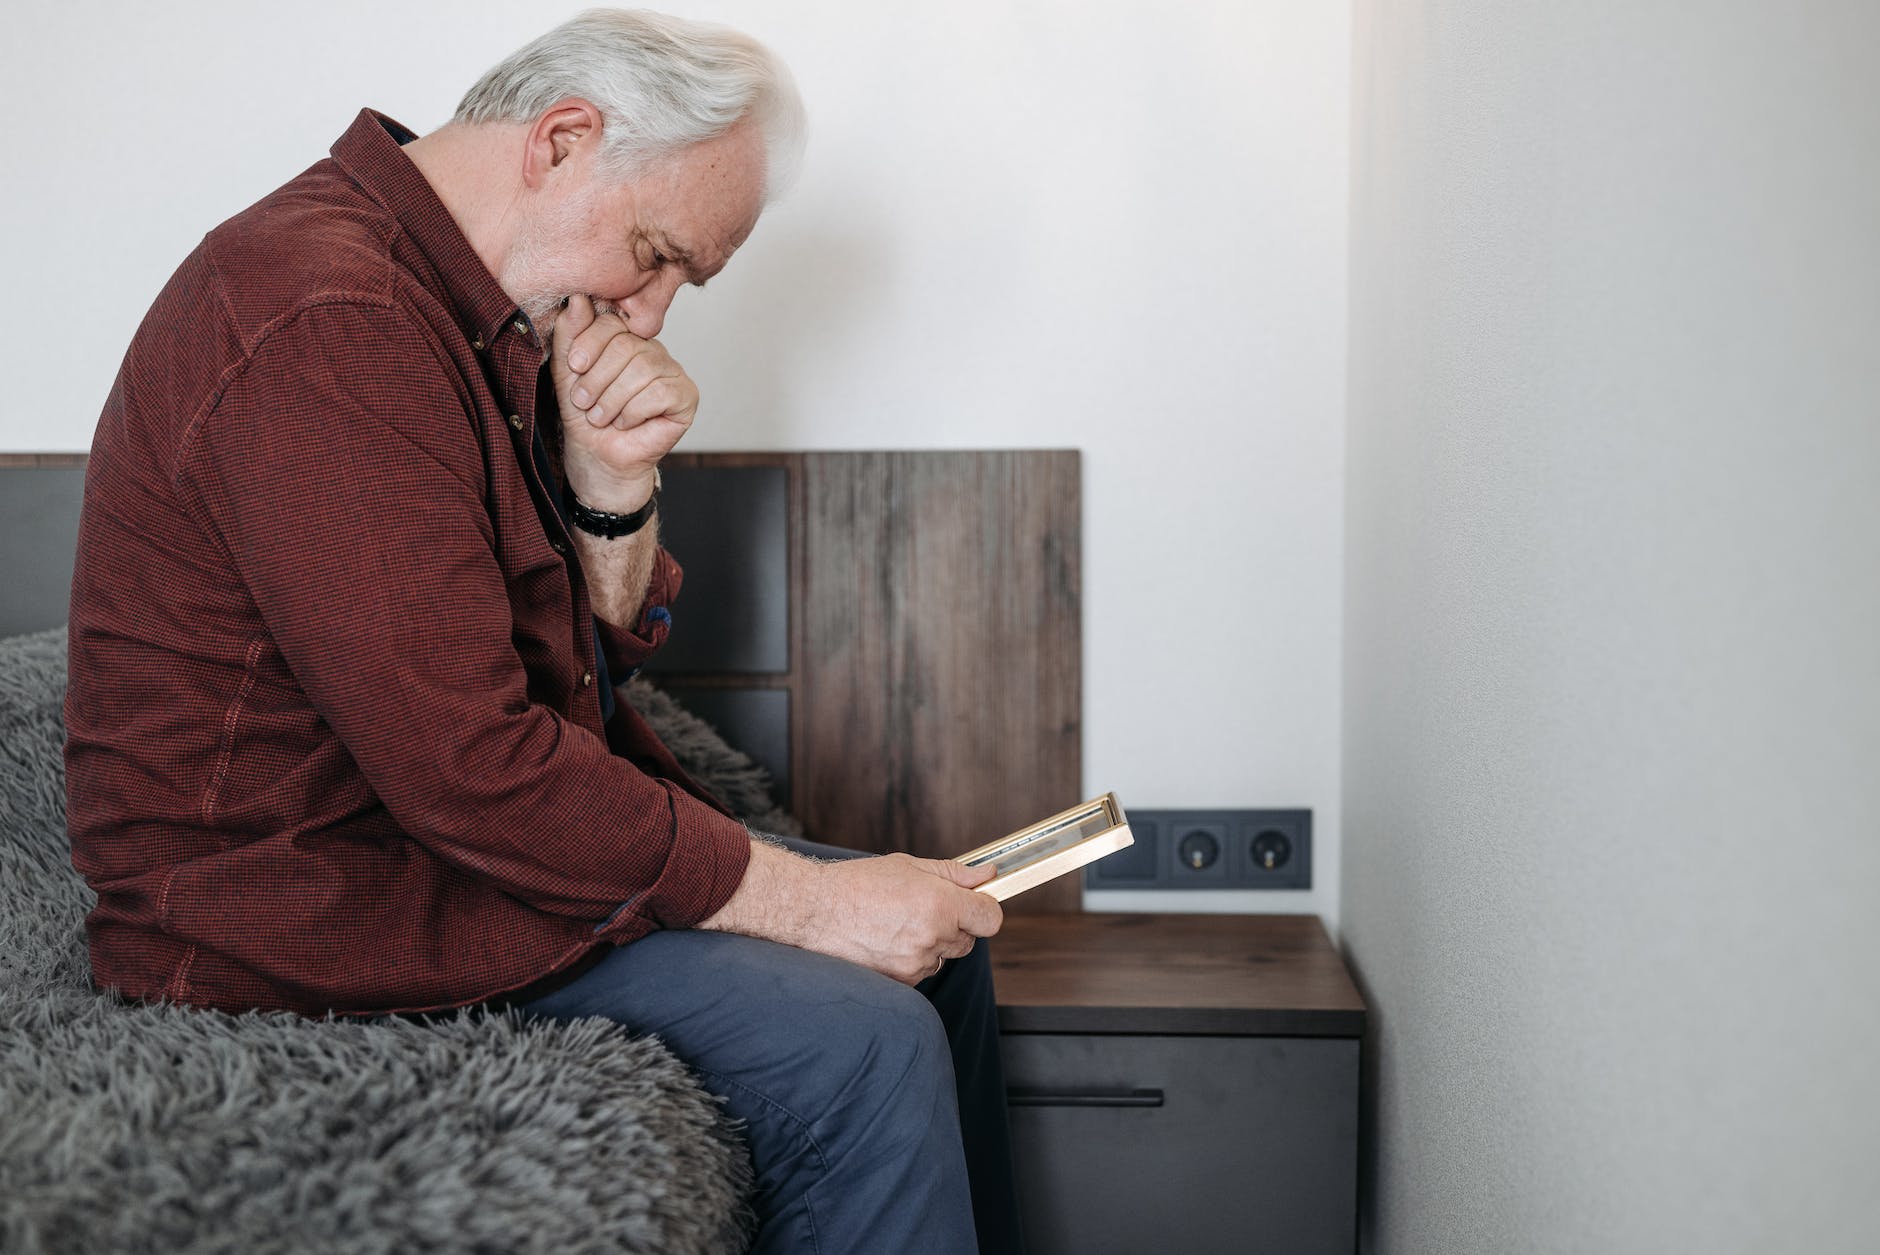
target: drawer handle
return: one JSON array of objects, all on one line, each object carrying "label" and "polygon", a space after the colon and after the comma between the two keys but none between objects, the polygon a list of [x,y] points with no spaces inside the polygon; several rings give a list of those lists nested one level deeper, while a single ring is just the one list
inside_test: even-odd
[{"label": "drawer handle", "polygon": [[1013,1106],[1038,1107],[1097,1107],[1158,1108],[1164,1105],[1164,1093],[1162,1089],[1139,1088],[1124,1090],[1055,1091],[1008,1090],[1008,1105]]}]

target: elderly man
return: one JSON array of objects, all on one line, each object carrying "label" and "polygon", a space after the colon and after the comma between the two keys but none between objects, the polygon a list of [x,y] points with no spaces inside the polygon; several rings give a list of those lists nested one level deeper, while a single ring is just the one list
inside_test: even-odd
[{"label": "elderly man", "polygon": [[707,282],[743,244],[798,152],[802,110],[781,66],[746,36],[657,15],[593,10],[523,48],[475,84],[448,125],[422,138],[366,109],[320,162],[209,234],[167,284],[131,344],[93,440],[71,607],[66,788],[74,860],[99,894],[88,928],[96,980],[131,996],[219,1007],[381,1013],[501,1002],[552,1017],[602,1015],[663,1038],[745,1122],[758,1173],[759,1251],[890,1252],[1017,1249],[985,938],[1002,922],[982,868],[757,839],[689,778],[613,688],[664,640],[681,572],[657,542],[658,464],[694,421],[697,388],[655,338],[678,287]]}]

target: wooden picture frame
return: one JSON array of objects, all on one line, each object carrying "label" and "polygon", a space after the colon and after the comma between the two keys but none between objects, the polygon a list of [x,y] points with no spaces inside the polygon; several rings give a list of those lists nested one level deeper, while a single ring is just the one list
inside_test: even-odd
[{"label": "wooden picture frame", "polygon": [[994,879],[976,888],[1001,902],[1134,844],[1125,815],[1114,793],[1107,793],[956,857],[967,866],[992,865],[997,869]]}]

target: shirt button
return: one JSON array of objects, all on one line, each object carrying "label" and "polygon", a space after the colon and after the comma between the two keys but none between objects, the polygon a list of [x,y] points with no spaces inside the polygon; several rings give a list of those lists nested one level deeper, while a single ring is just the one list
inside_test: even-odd
[{"label": "shirt button", "polygon": [[509,416],[508,421],[512,428],[520,432],[523,428],[524,422],[520,415],[513,414]]},{"label": "shirt button", "polygon": [[568,551],[568,546],[558,538],[551,538],[551,546],[557,553],[565,555]]},{"label": "shirt button", "polygon": [[594,679],[594,674],[590,671],[582,673],[581,682],[584,687],[588,687],[592,686]]},{"label": "shirt button", "polygon": [[517,319],[512,324],[513,328],[517,333],[526,335],[530,329],[528,323],[521,319]]},{"label": "shirt button", "polygon": [[473,337],[472,342],[473,348],[479,351],[486,350],[486,344],[482,336],[479,334]]}]

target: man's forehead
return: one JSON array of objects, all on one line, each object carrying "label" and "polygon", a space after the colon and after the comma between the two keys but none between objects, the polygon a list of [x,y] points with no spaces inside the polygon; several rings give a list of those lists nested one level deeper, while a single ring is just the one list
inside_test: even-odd
[{"label": "man's forehead", "polygon": [[667,255],[682,264],[693,283],[700,284],[717,272],[750,234],[761,211],[766,155],[757,129],[747,123],[719,136],[678,151],[653,168],[632,191],[638,227]]}]

